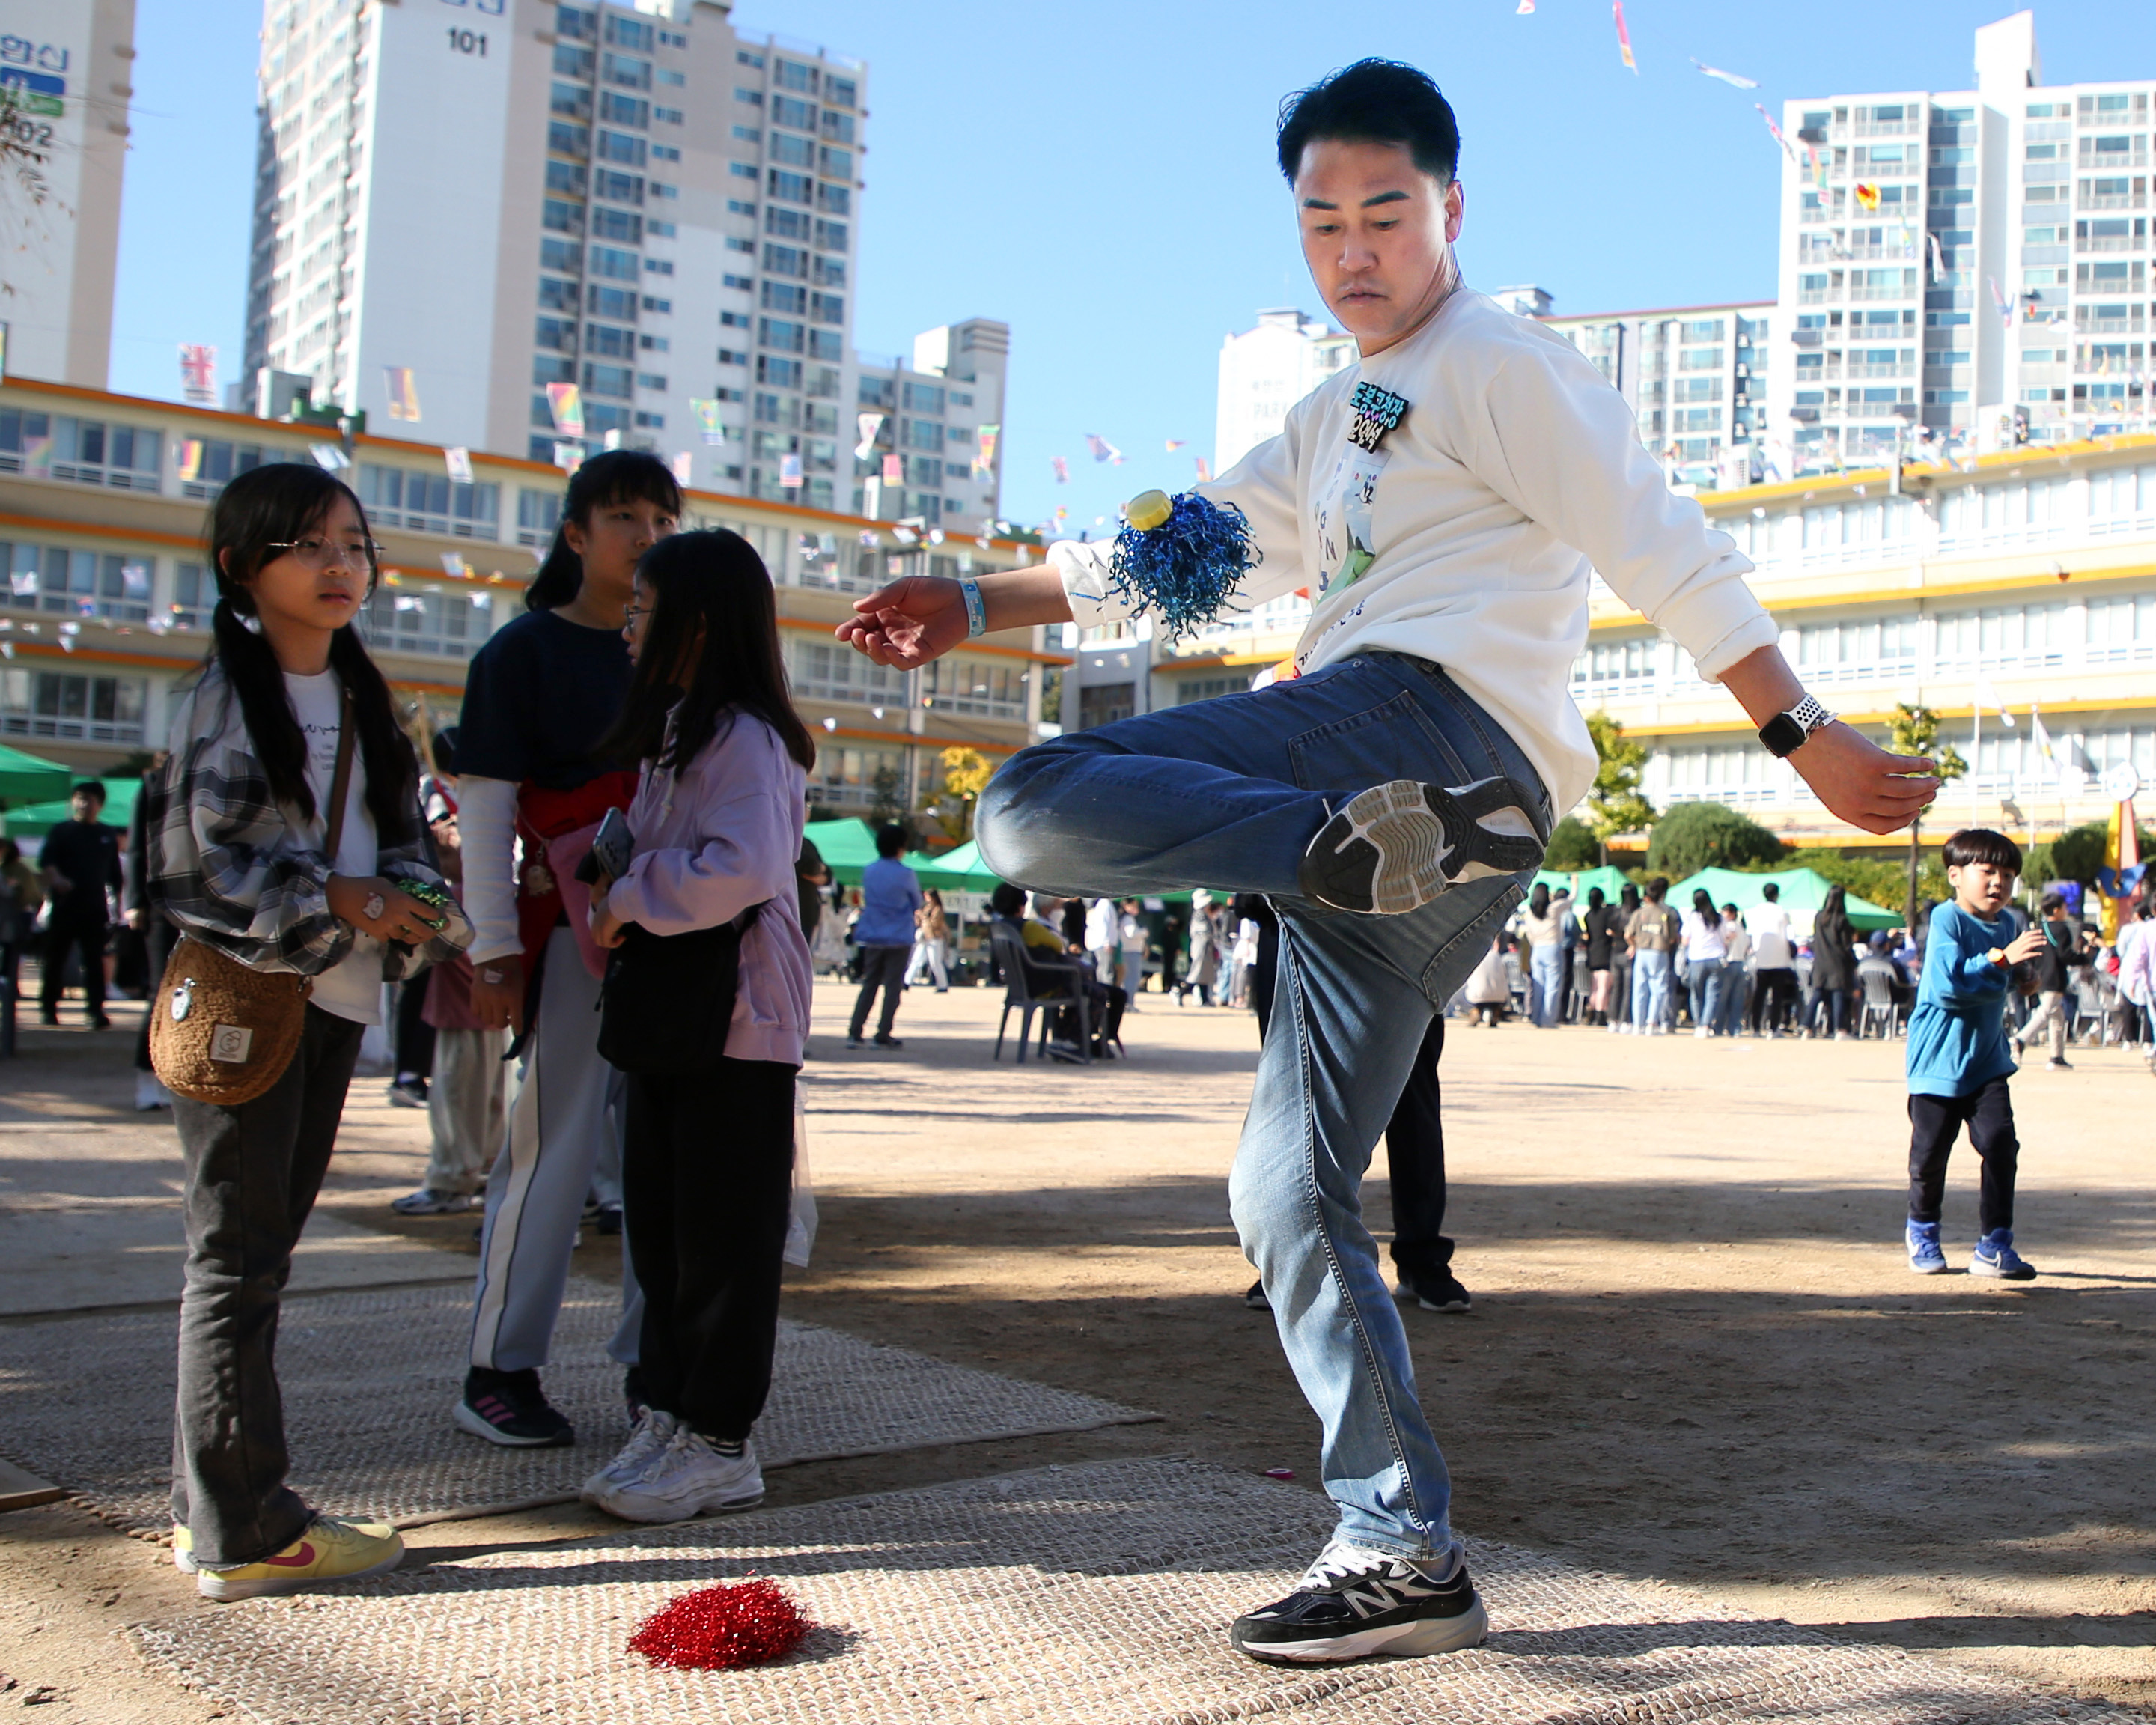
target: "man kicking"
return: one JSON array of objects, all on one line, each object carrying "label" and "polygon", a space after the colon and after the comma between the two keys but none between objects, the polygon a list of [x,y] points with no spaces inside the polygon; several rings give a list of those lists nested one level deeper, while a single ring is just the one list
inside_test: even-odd
[{"label": "man kicking", "polygon": [[[1455,116],[1430,79],[1407,65],[1365,60],[1297,95],[1284,109],[1277,151],[1317,290],[1361,352],[1204,495],[1245,511],[1263,558],[1240,598],[1250,604],[1307,587],[1315,602],[1290,680],[1055,739],[1015,756],[983,793],[976,829],[984,859],[1003,877],[1056,896],[1127,896],[1203,883],[1269,895],[1282,922],[1276,1005],[1229,1186],[1242,1245],[1260,1271],[1288,1360],[1322,1425],[1322,1476],[1339,1513],[1336,1534],[1289,1594],[1236,1620],[1233,1644],[1255,1658],[1300,1663],[1447,1651],[1478,1642],[1487,1625],[1450,1527],[1446,1468],[1418,1399],[1406,1337],[1359,1210],[1359,1183],[1430,1020],[1478,962],[1529,880],[1553,823],[1592,784],[1597,757],[1567,686],[1587,634],[1589,569],[1688,649],[1703,676],[1722,682],[1835,814],[1873,833],[1901,827],[1936,793],[1930,762],[1888,755],[1807,698],[1743,578],[1751,565],[1663,480],[1620,395],[1562,338],[1462,286],[1451,247],[1462,226]],[[916,667],[988,629],[1120,617],[1104,545],[1060,542],[1044,565],[965,581],[912,577],[862,599],[839,633],[880,664]]]}]

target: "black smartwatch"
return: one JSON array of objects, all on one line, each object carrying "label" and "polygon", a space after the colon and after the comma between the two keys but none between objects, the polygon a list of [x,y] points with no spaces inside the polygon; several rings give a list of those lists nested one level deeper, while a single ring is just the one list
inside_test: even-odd
[{"label": "black smartwatch", "polygon": [[1825,710],[1815,699],[1808,695],[1792,710],[1776,715],[1757,733],[1763,746],[1777,757],[1787,757],[1803,744],[1810,734],[1834,720],[1835,716]]}]

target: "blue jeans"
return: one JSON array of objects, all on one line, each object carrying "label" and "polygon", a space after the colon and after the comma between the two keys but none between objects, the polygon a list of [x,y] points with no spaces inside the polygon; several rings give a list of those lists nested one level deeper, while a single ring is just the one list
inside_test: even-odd
[{"label": "blue jeans", "polygon": [[1713,1033],[1720,1030],[1722,1011],[1723,966],[1722,959],[1709,957],[1693,957],[1690,963],[1688,983],[1691,1014],[1695,1028]]},{"label": "blue jeans", "polygon": [[1742,963],[1725,962],[1722,980],[1723,1004],[1719,1027],[1722,1034],[1733,1037],[1740,1035],[1745,1028],[1751,984],[1749,973]]},{"label": "blue jeans", "polygon": [[1558,1024],[1563,1007],[1563,952],[1560,947],[1548,946],[1533,948],[1530,958],[1531,1015],[1533,1024],[1546,1027]]},{"label": "blue jeans", "polygon": [[1536,773],[1512,739],[1436,666],[1396,655],[1372,652],[1265,690],[1187,704],[1034,746],[1009,761],[982,794],[976,829],[984,860],[1002,878],[1056,896],[1124,897],[1202,885],[1270,896],[1281,922],[1273,1032],[1265,1038],[1230,1184],[1230,1206],[1244,1247],[1262,1277],[1289,1363],[1322,1427],[1321,1471],[1346,1539],[1413,1558],[1439,1558],[1451,1551],[1448,1473],[1418,1396],[1405,1332],[1360,1209],[1360,1183],[1435,1015],[1466,981],[1532,880],[1532,870],[1460,884],[1412,913],[1385,917],[1337,913],[1299,896],[1298,863],[1333,807],[1370,785],[1404,778],[1454,786],[1503,773],[1525,787],[1536,831],[1547,837],[1552,813]]},{"label": "blue jeans", "polygon": [[1641,950],[1635,953],[1631,983],[1632,1021],[1636,1031],[1645,1031],[1651,1024],[1668,1024],[1673,957],[1671,952]]}]

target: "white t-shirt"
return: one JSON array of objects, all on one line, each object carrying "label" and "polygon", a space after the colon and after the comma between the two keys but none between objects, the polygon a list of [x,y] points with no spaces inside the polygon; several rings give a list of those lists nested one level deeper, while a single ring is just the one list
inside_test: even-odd
[{"label": "white t-shirt", "polygon": [[[288,693],[308,747],[308,779],[318,810],[313,834],[318,844],[326,839],[328,804],[333,782],[341,722],[341,684],[334,670],[311,675],[284,674]],[[336,1016],[370,1026],[381,1023],[382,943],[357,930],[351,951],[337,965],[315,978],[311,1003]],[[377,831],[365,798],[365,770],[356,738],[337,857],[331,859],[333,874],[367,878],[377,873]]]},{"label": "white t-shirt", "polygon": [[1755,970],[1789,968],[1793,962],[1793,951],[1789,937],[1790,918],[1787,911],[1777,902],[1761,902],[1743,911],[1743,922],[1753,938]]},{"label": "white t-shirt", "polygon": [[[1588,635],[1590,565],[1618,595],[1677,639],[1709,680],[1779,635],[1744,583],[1751,566],[1726,534],[1709,528],[1698,503],[1672,493],[1622,397],[1568,341],[1481,294],[1460,290],[1413,337],[1335,374],[1291,409],[1284,429],[1199,493],[1243,508],[1264,559],[1245,580],[1235,602],[1248,608],[1306,587],[1317,607],[1295,658],[1304,672],[1363,651],[1385,649],[1435,662],[1504,726],[1536,767],[1562,816],[1594,782],[1598,755],[1569,692],[1571,670]],[[1110,541],[1057,542],[1049,553],[1081,627],[1113,621],[1130,609],[1109,593]],[[1359,388],[1378,420],[1396,414],[1373,464],[1350,439]]]},{"label": "white t-shirt", "polygon": [[1681,921],[1687,958],[1695,961],[1709,960],[1722,961],[1727,955],[1719,915],[1711,911],[1705,913],[1693,910],[1684,912]]}]

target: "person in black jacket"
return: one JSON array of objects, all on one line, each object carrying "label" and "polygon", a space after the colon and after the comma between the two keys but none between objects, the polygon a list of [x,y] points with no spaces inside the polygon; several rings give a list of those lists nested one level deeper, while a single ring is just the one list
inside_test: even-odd
[{"label": "person in black jacket", "polygon": [[2046,946],[2036,961],[2040,1004],[2024,1026],[2010,1038],[2018,1053],[2026,1049],[2041,1029],[2048,1028],[2051,1045],[2050,1070],[2071,1070],[2065,1054],[2069,1025],[2065,999],[2072,988],[2071,970],[2092,962],[2080,929],[2066,914],[2063,896],[2049,891],[2039,901]]},{"label": "person in black jacket", "polygon": [[1848,1019],[1855,964],[1852,930],[1846,916],[1845,889],[1837,885],[1830,888],[1815,919],[1811,939],[1812,966],[1805,1008],[1805,1023],[1808,1032],[1818,1029],[1822,1004],[1825,1005],[1826,1029],[1845,1040],[1849,1036]]},{"label": "person in black jacket", "polygon": [[80,954],[86,1019],[93,1029],[109,1028],[105,1011],[105,955],[110,926],[108,893],[122,888],[118,830],[100,820],[107,796],[103,783],[86,779],[75,786],[70,796],[70,819],[55,824],[46,835],[39,858],[49,900],[49,919],[41,953],[41,1020],[47,1025],[57,1024],[65,968],[70,950]]}]

